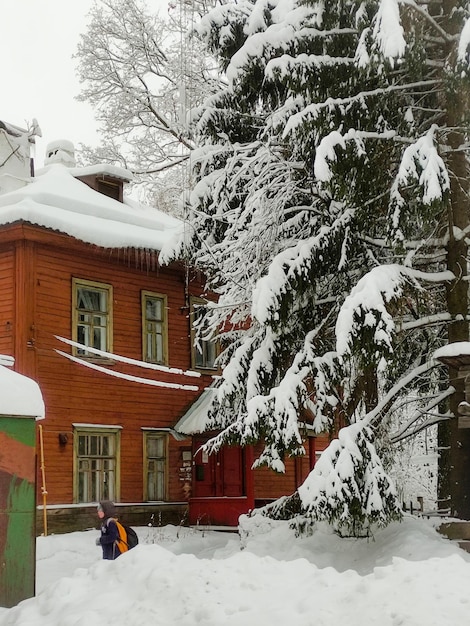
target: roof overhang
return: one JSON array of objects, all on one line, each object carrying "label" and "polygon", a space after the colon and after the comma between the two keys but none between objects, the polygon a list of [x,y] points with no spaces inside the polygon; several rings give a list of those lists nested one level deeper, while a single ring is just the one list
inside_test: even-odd
[{"label": "roof overhang", "polygon": [[185,414],[179,420],[174,427],[175,431],[188,436],[205,432],[208,430],[208,410],[213,400],[216,388],[212,386],[208,386],[202,393],[196,401],[191,406]]}]

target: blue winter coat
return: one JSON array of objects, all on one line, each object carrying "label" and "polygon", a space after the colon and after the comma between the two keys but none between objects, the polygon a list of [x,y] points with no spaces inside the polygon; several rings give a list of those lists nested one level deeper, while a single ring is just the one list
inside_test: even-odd
[{"label": "blue winter coat", "polygon": [[101,529],[100,543],[103,551],[103,559],[110,560],[114,560],[121,554],[116,544],[116,542],[119,537],[118,529],[114,519],[110,518],[104,520]]}]

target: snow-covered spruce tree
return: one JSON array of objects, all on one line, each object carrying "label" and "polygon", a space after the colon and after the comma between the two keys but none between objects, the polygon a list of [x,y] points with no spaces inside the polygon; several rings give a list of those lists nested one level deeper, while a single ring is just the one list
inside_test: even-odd
[{"label": "snow-covered spruce tree", "polygon": [[[224,348],[219,361],[225,368],[210,412],[211,424],[221,432],[208,446],[213,449],[225,442],[249,444],[262,439],[266,447],[257,462],[283,471],[285,454],[301,455],[307,422],[318,432],[355,423],[354,436],[340,436],[300,493],[300,510],[316,519],[334,520],[340,532],[386,523],[400,514],[384,468],[370,451],[373,444],[377,452],[432,423],[443,422],[449,445],[456,427],[440,407],[455,390],[443,387],[432,354],[442,343],[468,339],[467,292],[468,174],[467,170],[469,9],[466,2],[419,3],[412,0],[341,1],[245,0],[222,5],[203,17],[196,30],[225,73],[228,84],[193,113],[199,147],[191,156],[197,183],[187,200],[188,222],[184,237],[165,256],[185,254],[208,273],[208,288],[218,292],[219,302],[208,310],[206,324]],[[391,416],[414,396],[417,408],[397,432],[390,433]],[[470,485],[461,480],[451,493],[454,511]],[[355,461],[338,467],[339,459],[348,456]],[[329,467],[335,479],[327,479],[324,467]]]}]

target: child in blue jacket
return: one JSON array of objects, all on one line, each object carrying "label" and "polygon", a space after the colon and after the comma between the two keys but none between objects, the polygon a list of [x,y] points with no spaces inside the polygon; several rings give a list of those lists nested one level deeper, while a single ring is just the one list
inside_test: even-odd
[{"label": "child in blue jacket", "polygon": [[97,508],[97,513],[99,518],[102,522],[101,529],[101,536],[96,541],[96,545],[101,545],[103,552],[103,559],[110,560],[114,560],[121,554],[116,543],[119,537],[119,534],[117,526],[115,522],[115,507],[113,501],[100,501]]}]

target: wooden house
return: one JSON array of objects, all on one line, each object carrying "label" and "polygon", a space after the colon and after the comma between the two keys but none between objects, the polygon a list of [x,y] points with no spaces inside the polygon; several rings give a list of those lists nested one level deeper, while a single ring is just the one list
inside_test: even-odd
[{"label": "wooden house", "polygon": [[[192,345],[191,322],[204,290],[202,277],[180,264],[161,266],[158,261],[159,250],[181,225],[175,218],[127,199],[123,190],[132,177],[128,171],[108,165],[76,168],[72,144],[64,141],[49,144],[44,168],[34,174],[29,157],[30,138],[23,130],[0,122],[0,290],[0,352],[15,357],[15,370],[39,382],[46,408],[38,467],[38,522],[41,530],[45,507],[50,531],[94,526],[97,500],[111,499],[118,503],[121,517],[132,524],[187,523],[189,505],[191,522],[235,524],[239,514],[266,500],[292,492],[314,461],[307,456],[301,463],[293,461],[287,475],[281,478],[260,469],[255,482],[250,467],[253,450],[230,449],[208,459],[198,451],[203,436],[174,426],[192,414],[190,409],[213,380],[215,351],[212,344]],[[226,498],[237,498],[235,510],[231,505]],[[7,171],[9,163],[15,166],[13,176]]]}]

